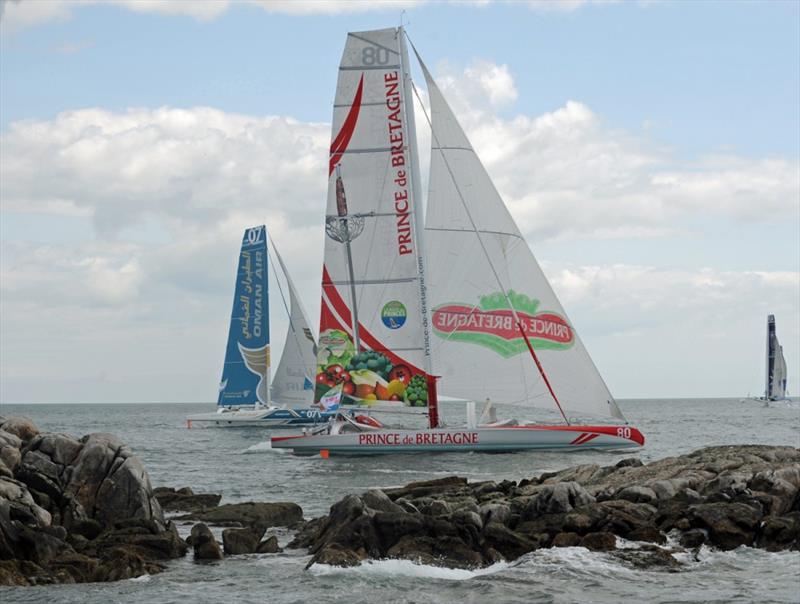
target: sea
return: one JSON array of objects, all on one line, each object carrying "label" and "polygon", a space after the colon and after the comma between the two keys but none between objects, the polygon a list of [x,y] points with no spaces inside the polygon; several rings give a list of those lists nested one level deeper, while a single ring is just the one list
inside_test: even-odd
[{"label": "sea", "polygon": [[[142,459],[154,486],[191,487],[196,492],[222,493],[222,503],[249,501],[293,501],[302,506],[306,519],[322,515],[345,494],[453,475],[482,480],[520,479],[582,463],[613,464],[634,454],[644,462],[685,453],[710,445],[743,444],[800,445],[800,403],[794,401],[766,406],[750,399],[621,400],[619,404],[629,421],[646,435],[646,445],[639,453],[585,452],[528,452],[508,454],[452,453],[363,457],[297,457],[269,448],[269,432],[259,428],[187,428],[185,415],[214,410],[211,404],[72,404],[0,405],[0,415],[24,415],[43,429],[79,436],[93,432],[115,433]],[[698,555],[678,555],[684,564],[678,572],[634,570],[606,553],[594,553],[581,548],[560,548],[535,551],[517,560],[474,571],[418,565],[408,561],[376,561],[345,569],[317,565],[306,571],[307,552],[288,549],[278,554],[233,556],[216,563],[194,563],[190,552],[186,558],[170,562],[164,573],[113,583],[0,588],[0,602],[97,603],[233,603],[312,604],[342,601],[351,604],[421,603],[592,603],[641,602],[655,603],[728,602],[800,603],[800,552],[771,553],[744,547],[726,553],[703,548]],[[513,414],[526,420],[527,409],[497,407],[500,418]],[[292,538],[289,530],[270,530],[284,546]],[[453,417],[459,410],[445,407],[446,417]],[[191,525],[180,525],[179,530],[186,536]]]}]

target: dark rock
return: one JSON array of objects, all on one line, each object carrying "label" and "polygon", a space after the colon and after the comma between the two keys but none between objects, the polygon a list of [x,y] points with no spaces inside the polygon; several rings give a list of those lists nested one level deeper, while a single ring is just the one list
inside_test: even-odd
[{"label": "dark rock", "polygon": [[321,531],[327,522],[327,517],[319,517],[303,523],[302,523],[291,542],[286,547],[292,549],[307,548],[311,546],[314,541],[318,538]]},{"label": "dark rock", "polygon": [[707,532],[703,529],[690,529],[690,530],[683,532],[680,537],[680,544],[684,547],[692,549],[696,548],[707,542]]},{"label": "dark rock", "polygon": [[227,529],[222,532],[223,546],[224,553],[228,555],[250,554],[255,553],[259,546],[259,543],[264,534],[265,529],[256,530],[249,528],[243,528],[239,529]]},{"label": "dark rock", "polygon": [[577,533],[571,532],[562,532],[555,535],[551,543],[552,547],[574,547],[579,545],[581,541],[581,537]]},{"label": "dark rock", "polygon": [[484,527],[483,534],[483,545],[494,549],[507,559],[515,559],[527,553],[538,549],[541,545],[538,540],[532,539],[528,536],[512,531],[499,522],[491,522]]},{"label": "dark rock", "polygon": [[790,549],[795,551],[800,550],[800,512],[792,512],[782,517],[767,517],[764,521],[760,528],[756,543],[758,547],[766,549],[768,551],[780,551]]},{"label": "dark rock", "polygon": [[314,564],[326,564],[341,567],[346,567],[357,566],[361,562],[363,558],[351,550],[340,547],[336,544],[326,546],[308,563],[307,568]]},{"label": "dark rock", "polygon": [[374,525],[380,540],[383,545],[384,549],[390,548],[405,536],[414,536],[427,534],[427,526],[424,517],[403,512],[401,513],[387,513],[377,514],[374,519]]},{"label": "dark rock", "polygon": [[204,523],[198,523],[192,527],[191,532],[192,545],[194,553],[194,560],[219,560],[223,559],[223,554],[210,529]]},{"label": "dark rock", "polygon": [[97,521],[88,517],[87,519],[79,520],[74,523],[73,524],[70,529],[70,533],[82,536],[89,540],[92,540],[102,533],[103,529],[102,525]]},{"label": "dark rock", "polygon": [[451,510],[450,506],[446,501],[438,499],[425,500],[426,501],[418,506],[420,513],[431,516],[442,516],[450,514],[452,510]]},{"label": "dark rock", "polygon": [[580,541],[580,546],[584,547],[592,551],[611,551],[616,549],[616,538],[613,534],[606,532],[596,532],[585,535]]},{"label": "dark rock", "polygon": [[761,513],[748,505],[737,503],[728,504],[722,503],[708,503],[690,506],[688,514],[691,525],[696,528],[704,528],[708,530],[710,543],[726,551],[743,545],[752,545],[762,517]]},{"label": "dark rock", "polygon": [[294,503],[286,502],[263,503],[259,502],[244,502],[246,503],[227,504],[214,508],[194,512],[178,517],[177,520],[184,521],[200,521],[215,525],[226,522],[238,522],[242,525],[254,528],[264,529],[276,526],[290,526],[302,520],[302,508]]},{"label": "dark rock", "polygon": [[166,487],[156,487],[153,492],[163,511],[170,512],[192,512],[217,507],[221,498],[221,494],[205,493],[196,494],[188,487],[177,489]]},{"label": "dark rock", "polygon": [[95,571],[92,580],[97,581],[116,581],[128,579],[148,574],[155,574],[160,572],[164,569],[163,565],[150,561],[135,548],[120,546],[116,546],[103,551],[100,557],[100,562]]},{"label": "dark rock", "polygon": [[633,541],[643,541],[653,543],[662,544],[666,544],[666,536],[654,526],[642,526],[632,530],[628,533],[626,538]]},{"label": "dark rock", "polygon": [[389,489],[385,489],[386,494],[393,500],[403,497],[411,499],[427,496],[433,494],[439,494],[448,491],[462,489],[467,487],[467,479],[461,477],[452,476],[444,478],[426,481],[412,482],[401,488]]},{"label": "dark rock", "polygon": [[277,536],[273,535],[257,545],[256,553],[261,554],[274,553],[278,553],[282,551],[278,544]]},{"label": "dark rock", "polygon": [[683,565],[672,556],[670,552],[657,548],[652,550],[638,549],[618,549],[610,554],[617,559],[636,569],[647,570],[657,570],[671,572],[677,572]]}]

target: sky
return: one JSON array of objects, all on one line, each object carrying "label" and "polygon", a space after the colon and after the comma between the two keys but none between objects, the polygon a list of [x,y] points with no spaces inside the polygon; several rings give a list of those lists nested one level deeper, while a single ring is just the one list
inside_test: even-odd
[{"label": "sky", "polygon": [[[266,222],[316,326],[318,314],[331,107],[346,32],[395,26],[402,21],[457,115],[613,393],[618,398],[743,396],[763,392],[765,316],[774,313],[788,366],[790,393],[800,393],[800,2],[427,2],[107,1],[0,0],[0,402],[157,402],[215,400],[222,365],[238,248],[243,228]],[[274,295],[271,314],[274,354],[282,348],[287,318]],[[430,136],[418,118],[421,164],[425,170]]]}]

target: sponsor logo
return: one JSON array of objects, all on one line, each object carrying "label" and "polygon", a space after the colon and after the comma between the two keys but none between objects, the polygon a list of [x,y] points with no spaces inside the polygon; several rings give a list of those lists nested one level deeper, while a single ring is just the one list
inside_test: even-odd
[{"label": "sponsor logo", "polygon": [[399,446],[426,445],[442,446],[453,445],[477,445],[479,441],[477,432],[448,432],[444,433],[432,432],[420,432],[413,434],[389,433],[360,433],[358,441],[358,445],[395,445]]},{"label": "sponsor logo", "polygon": [[434,333],[439,337],[447,340],[468,342],[486,347],[506,358],[512,357],[525,351],[527,347],[508,302],[510,300],[525,333],[533,346],[537,349],[564,350],[573,347],[574,335],[571,327],[563,317],[551,311],[539,311],[539,300],[508,290],[508,297],[498,292],[481,298],[477,306],[461,303],[446,303],[433,308],[432,321]]},{"label": "sponsor logo", "polygon": [[398,329],[403,326],[407,318],[407,312],[405,307],[400,301],[389,301],[383,307],[381,313],[381,318],[385,326],[390,329]]},{"label": "sponsor logo", "polygon": [[247,229],[246,234],[246,240],[249,245],[253,245],[261,242],[261,238],[263,230],[262,227],[256,227]]}]

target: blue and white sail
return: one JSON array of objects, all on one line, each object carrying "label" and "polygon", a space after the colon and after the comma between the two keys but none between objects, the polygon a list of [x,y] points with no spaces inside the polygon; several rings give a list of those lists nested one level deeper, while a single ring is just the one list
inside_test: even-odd
[{"label": "blue and white sail", "polygon": [[270,349],[268,299],[268,262],[266,229],[263,225],[247,229],[243,237],[239,259],[231,318],[222,377],[219,389],[218,406],[233,407],[269,405]]}]

